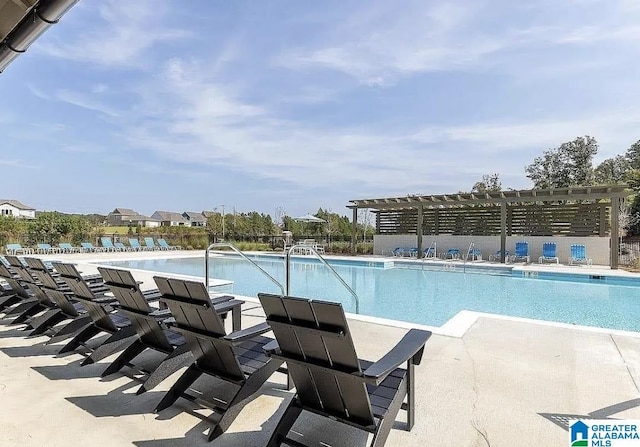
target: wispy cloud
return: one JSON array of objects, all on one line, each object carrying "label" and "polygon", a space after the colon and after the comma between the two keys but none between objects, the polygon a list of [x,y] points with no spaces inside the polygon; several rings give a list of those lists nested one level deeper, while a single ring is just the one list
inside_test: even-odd
[{"label": "wispy cloud", "polygon": [[[90,8],[98,7],[101,23],[93,22],[77,30],[71,38],[60,39],[47,44],[39,45],[39,49],[54,57],[112,67],[143,68],[150,55],[149,49],[158,44],[165,44],[191,37],[191,33],[183,28],[172,26],[170,20],[172,13],[165,2],[159,2],[152,0],[143,0],[131,2],[125,2],[118,0],[105,0],[98,3],[92,3]],[[88,9],[84,8],[82,12],[92,14]]]},{"label": "wispy cloud", "polygon": [[111,117],[117,117],[121,114],[115,109],[99,102],[92,98],[79,92],[63,89],[65,90],[59,90],[55,92],[55,98],[60,101],[89,110],[98,112]]},{"label": "wispy cloud", "polygon": [[[600,42],[613,41],[636,42],[640,36],[640,27],[636,24],[640,16],[640,10],[622,2],[607,2],[608,16],[595,16],[592,23],[582,14],[576,14],[577,5],[556,6],[544,1],[533,4],[527,8],[535,12],[518,21],[505,20],[509,12],[517,15],[519,9],[528,7],[516,3],[476,1],[446,2],[431,2],[412,1],[403,4],[402,9],[391,3],[375,2],[365,15],[355,10],[342,27],[332,27],[313,44],[301,44],[277,56],[276,63],[289,68],[300,69],[323,68],[342,72],[367,85],[393,85],[399,79],[416,74],[429,72],[471,70],[482,71],[504,65],[503,53],[536,49],[543,45],[589,45]],[[555,9],[562,22],[548,14],[540,16],[543,8]],[[584,9],[593,5],[582,5]]]},{"label": "wispy cloud", "polygon": [[18,159],[0,159],[0,166],[11,167],[11,168],[32,169],[37,169],[40,167]]}]

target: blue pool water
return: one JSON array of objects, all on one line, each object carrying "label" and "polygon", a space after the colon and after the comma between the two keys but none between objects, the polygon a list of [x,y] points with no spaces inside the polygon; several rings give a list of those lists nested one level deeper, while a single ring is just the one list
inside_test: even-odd
[{"label": "blue pool water", "polygon": [[[359,296],[361,314],[435,326],[440,326],[462,310],[468,310],[567,323],[625,330],[640,331],[640,281],[626,278],[618,279],[572,275],[540,275],[536,277],[515,276],[509,271],[488,271],[475,273],[437,269],[427,270],[398,266],[386,269],[384,263],[366,264],[351,261],[331,263],[334,268]],[[352,297],[327,268],[317,262],[305,260],[292,260],[291,295],[342,302],[347,311],[355,312],[355,305]],[[258,292],[280,293],[279,288],[246,261],[238,257],[211,257],[209,277],[234,281],[233,293],[256,297]],[[202,258],[181,258],[177,259],[154,259],[134,261],[115,261],[108,264],[118,267],[131,268],[204,277],[204,262]],[[258,264],[284,285],[284,262],[279,258],[257,257]]]}]

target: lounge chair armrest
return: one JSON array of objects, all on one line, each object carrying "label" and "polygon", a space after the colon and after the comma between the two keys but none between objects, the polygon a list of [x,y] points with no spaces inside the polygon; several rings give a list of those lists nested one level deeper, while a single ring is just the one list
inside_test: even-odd
[{"label": "lounge chair armrest", "polygon": [[117,299],[113,297],[107,296],[100,296],[102,297],[97,297],[92,300],[93,302],[106,305],[109,304],[117,303]]},{"label": "lounge chair armrest", "polygon": [[265,351],[265,353],[270,354],[279,351],[279,346],[278,342],[275,339],[270,342],[262,346],[263,351]]},{"label": "lounge chair armrest", "polygon": [[171,317],[172,315],[170,310],[168,309],[159,309],[149,313],[149,315],[155,318],[165,319]]},{"label": "lounge chair armrest", "polygon": [[233,332],[225,336],[223,339],[233,344],[238,344],[262,334],[271,331],[271,328],[268,323],[265,322],[243,330]]},{"label": "lounge chair armrest", "polygon": [[417,365],[420,363],[425,345],[432,333],[430,331],[426,331],[415,329],[411,329],[398,343],[395,347],[379,360],[367,368],[363,373],[364,377],[368,379],[374,379],[377,385],[389,374],[405,362],[410,360]]}]

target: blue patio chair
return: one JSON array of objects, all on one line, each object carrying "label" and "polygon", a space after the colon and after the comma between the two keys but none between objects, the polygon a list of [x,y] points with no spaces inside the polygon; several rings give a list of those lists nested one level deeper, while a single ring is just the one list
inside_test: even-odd
[{"label": "blue patio chair", "polygon": [[170,250],[178,250],[182,249],[182,247],[178,245],[169,245],[165,239],[163,238],[158,238],[157,241],[158,245],[163,249]]},{"label": "blue patio chair", "polygon": [[58,249],[51,246],[50,244],[46,243],[37,243],[36,253],[41,254],[46,254],[57,253]]},{"label": "blue patio chair", "polygon": [[409,254],[408,250],[403,247],[396,247],[393,251],[393,256],[398,257],[402,257],[408,254]]},{"label": "blue patio chair", "polygon": [[[497,262],[501,261],[502,255],[501,257],[502,253],[501,250],[498,250],[494,253],[496,254],[489,255],[489,261],[497,261]],[[508,260],[509,258],[510,253],[507,249],[505,252],[505,259]]]},{"label": "blue patio chair", "polygon": [[32,254],[34,250],[28,247],[22,247],[21,244],[17,243],[12,243],[14,244],[7,244],[6,247],[6,254],[10,255],[27,254]]},{"label": "blue patio chair", "polygon": [[81,248],[75,247],[70,243],[59,243],[58,245],[60,253],[75,253],[81,251]]},{"label": "blue patio chair", "polygon": [[429,247],[425,249],[424,248],[423,254],[424,252],[424,258],[431,258],[435,259],[437,256],[436,251],[434,247]]},{"label": "blue patio chair", "polygon": [[102,247],[98,247],[94,246],[91,242],[82,242],[81,245],[83,251],[86,252],[101,252],[103,251]]},{"label": "blue patio chair", "polygon": [[129,238],[128,241],[133,251],[141,251],[145,250],[145,247],[142,247],[138,239],[136,238]]},{"label": "blue patio chair", "polygon": [[541,264],[545,262],[554,262],[559,265],[559,258],[557,257],[556,250],[557,246],[555,242],[544,242],[543,245],[543,249],[542,256],[540,256],[538,261]]},{"label": "blue patio chair", "polygon": [[587,258],[585,245],[581,244],[574,244],[570,246],[570,253],[569,264],[572,265],[577,264],[581,264],[592,265],[592,258]]},{"label": "blue patio chair", "polygon": [[145,237],[144,240],[146,246],[148,250],[159,250],[162,248],[155,244],[153,237]]},{"label": "blue patio chair", "polygon": [[527,263],[531,262],[530,261],[529,250],[529,245],[527,241],[520,241],[515,244],[514,256],[513,254],[510,261],[514,262],[519,260],[523,260]]},{"label": "blue patio chair", "polygon": [[115,242],[114,245],[115,249],[119,251],[130,251],[130,247],[125,246],[122,242]]},{"label": "blue patio chair", "polygon": [[469,253],[469,259],[467,260],[474,261],[482,261],[482,253],[481,249],[473,248],[475,249],[470,250]]},{"label": "blue patio chair", "polygon": [[459,249],[455,248],[450,248],[452,249],[448,249],[447,252],[444,253],[444,259],[450,259],[454,260],[455,259],[459,259],[460,255]]},{"label": "blue patio chair", "polygon": [[101,244],[103,249],[108,252],[111,251],[119,251],[113,244],[113,243],[110,237],[101,237]]}]

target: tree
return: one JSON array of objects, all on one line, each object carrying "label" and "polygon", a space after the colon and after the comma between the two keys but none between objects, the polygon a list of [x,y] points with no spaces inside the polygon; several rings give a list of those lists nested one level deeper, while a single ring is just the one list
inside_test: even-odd
[{"label": "tree", "polygon": [[598,149],[598,144],[594,137],[584,136],[562,144],[557,148],[545,151],[541,157],[536,157],[532,164],[525,167],[527,177],[531,179],[535,188],[539,189],[568,187],[573,186],[587,186],[593,182],[593,171],[592,160]]},{"label": "tree", "polygon": [[483,175],[481,181],[477,182],[473,185],[472,192],[484,193],[485,192],[498,192],[502,190],[502,185],[500,181],[498,172],[491,174],[487,174]]},{"label": "tree", "polygon": [[364,243],[366,240],[366,238],[369,233],[369,229],[372,225],[373,215],[370,210],[365,208],[358,209],[357,219],[362,228],[363,240]]},{"label": "tree", "polygon": [[632,144],[627,151],[625,155],[633,169],[640,169],[640,139],[638,141]]},{"label": "tree", "polygon": [[616,184],[624,182],[630,169],[631,165],[628,158],[622,155],[618,155],[618,156],[604,160],[601,164],[596,167],[594,171],[594,179],[597,184]]}]

